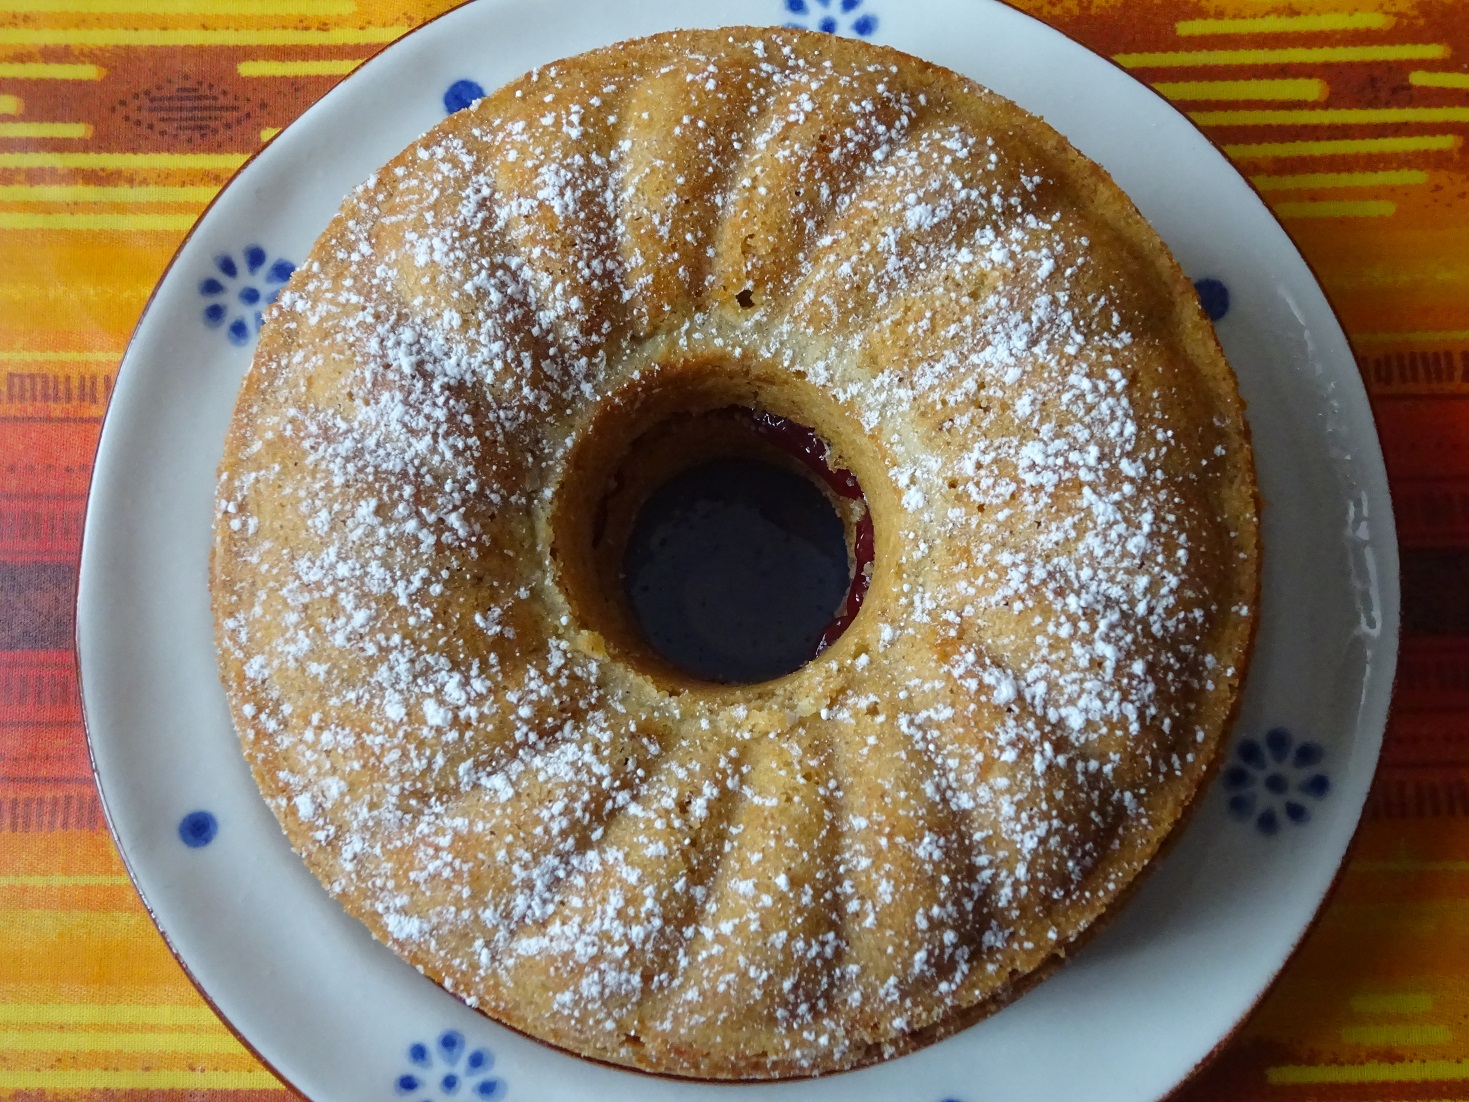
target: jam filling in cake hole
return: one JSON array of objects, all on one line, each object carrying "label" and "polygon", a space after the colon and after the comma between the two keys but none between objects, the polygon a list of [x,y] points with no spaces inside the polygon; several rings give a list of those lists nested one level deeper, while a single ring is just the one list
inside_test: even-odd
[{"label": "jam filling in cake hole", "polygon": [[564,589],[574,611],[620,653],[666,684],[754,684],[794,673],[835,643],[858,615],[875,568],[873,524],[862,486],[815,431],[792,418],[740,405],[670,415],[635,436],[618,457],[602,456],[582,477],[601,478],[601,494],[577,493],[553,512],[554,546]]},{"label": "jam filling in cake hole", "polygon": [[653,650],[691,675],[713,682],[747,684],[770,680],[800,668],[836,640],[855,617],[869,584],[873,545],[871,524],[859,484],[851,472],[828,465],[828,447],[808,428],[772,414],[734,408],[721,415],[776,448],[791,464],[746,455],[716,458],[685,469],[652,492],[639,510],[623,554],[623,582],[632,614]]}]

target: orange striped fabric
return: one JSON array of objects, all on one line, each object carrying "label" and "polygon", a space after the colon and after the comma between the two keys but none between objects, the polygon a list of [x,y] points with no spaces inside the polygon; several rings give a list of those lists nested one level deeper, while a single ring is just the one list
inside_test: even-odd
[{"label": "orange striped fabric", "polygon": [[[449,5],[435,0],[12,0],[0,9],[0,1098],[234,1100],[290,1097],[216,1019],[180,972],[132,891],[100,818],[80,724],[70,638],[75,562],[92,450],[126,337],[178,241],[232,171],[364,57]],[[1192,117],[1253,181],[1316,268],[1350,334],[1380,422],[1404,546],[1405,641],[1395,714],[1360,838],[1335,897],[1281,982],[1217,1060],[1183,1092],[1190,1102],[1469,1099],[1469,400],[1469,3],[1458,0],[1027,0],[1024,6],[1152,84]],[[781,0],[751,1],[752,21],[781,21]]]}]

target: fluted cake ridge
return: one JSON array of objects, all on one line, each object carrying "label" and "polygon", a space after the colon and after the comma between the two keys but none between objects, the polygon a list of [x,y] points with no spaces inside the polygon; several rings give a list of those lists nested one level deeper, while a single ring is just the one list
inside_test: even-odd
[{"label": "fluted cake ridge", "polygon": [[[223,676],[247,760],[291,842],[334,897],[400,955],[497,1020],[579,1054],[632,1067],[704,1078],[766,1078],[839,1071],[910,1049],[993,1012],[1061,959],[1123,895],[1186,813],[1226,736],[1250,653],[1258,582],[1256,499],[1248,436],[1234,379],[1179,267],[1118,187],[1041,121],[954,73],[870,44],[785,29],[672,32],[542,67],[442,122],[351,195],[271,311],[235,413],[221,470],[211,576]],[[617,550],[604,505],[636,450],[689,424],[728,407],[765,410],[814,429],[864,487],[876,540],[872,579],[861,613],[833,646],[794,674],[758,685],[708,685],[682,675],[644,647],[616,589]]]}]

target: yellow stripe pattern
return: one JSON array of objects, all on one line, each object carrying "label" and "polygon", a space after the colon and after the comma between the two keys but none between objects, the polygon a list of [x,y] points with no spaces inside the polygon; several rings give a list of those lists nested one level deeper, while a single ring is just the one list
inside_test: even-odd
[{"label": "yellow stripe pattern", "polygon": [[1342,188],[1421,185],[1427,182],[1427,174],[1419,170],[1385,170],[1369,172],[1270,174],[1251,176],[1250,181],[1254,186],[1263,191],[1296,190],[1320,188]]},{"label": "yellow stripe pattern", "polygon": [[86,123],[0,122],[0,138],[29,138],[86,139],[92,135],[92,125]]},{"label": "yellow stripe pattern", "polygon": [[108,14],[135,14],[208,17],[225,16],[291,17],[316,18],[353,14],[356,9],[355,0],[6,0],[5,10],[16,12],[91,15]]},{"label": "yellow stripe pattern", "polygon": [[1344,1026],[1340,1032],[1343,1043],[1375,1046],[1396,1047],[1445,1044],[1452,1040],[1452,1033],[1446,1026],[1424,1023],[1390,1023],[1382,1024]]},{"label": "yellow stripe pattern", "polygon": [[238,75],[249,77],[335,76],[350,73],[363,62],[360,58],[342,59],[320,59],[293,61],[249,60],[240,62],[237,66]]},{"label": "yellow stripe pattern", "polygon": [[0,27],[0,46],[63,46],[86,47],[163,46],[315,46],[381,44],[393,41],[409,29],[403,26],[315,29],[257,28],[108,28],[88,27],[71,29],[16,27]]},{"label": "yellow stripe pattern", "polygon": [[1380,30],[1391,26],[1394,21],[1392,17],[1378,12],[1364,11],[1299,15],[1273,15],[1237,18],[1211,18],[1184,20],[1175,24],[1176,32],[1181,36],[1276,33],[1306,33],[1349,30]]},{"label": "yellow stripe pattern", "polygon": [[1459,89],[1469,89],[1469,73],[1463,72],[1436,72],[1416,70],[1409,74],[1409,81],[1411,85],[1422,87]]},{"label": "yellow stripe pattern", "polygon": [[1153,88],[1170,100],[1185,101],[1253,100],[1270,101],[1324,101],[1329,91],[1325,81],[1313,78],[1297,79],[1270,79],[1155,82]]},{"label": "yellow stripe pattern", "polygon": [[116,1004],[33,1003],[0,1004],[0,1024],[29,1023],[39,1025],[64,1024],[83,1026],[120,1026],[211,1027],[218,1025],[218,1019],[208,1007],[168,1004],[138,1005]]},{"label": "yellow stripe pattern", "polygon": [[204,1071],[170,1070],[52,1070],[38,1071],[0,1070],[0,1090],[122,1091],[207,1090],[283,1090],[279,1081],[267,1071],[208,1070]]},{"label": "yellow stripe pattern", "polygon": [[0,351],[0,362],[27,362],[25,363],[116,361],[120,355],[120,351],[66,351],[44,350],[8,349]]},{"label": "yellow stripe pattern", "polygon": [[0,202],[31,203],[116,203],[199,204],[209,202],[218,192],[217,188],[206,186],[162,186],[48,185],[0,185]]},{"label": "yellow stripe pattern", "polygon": [[1413,331],[1379,332],[1371,331],[1355,333],[1351,337],[1357,343],[1380,344],[1403,343],[1407,344],[1430,343],[1455,343],[1469,341],[1469,330],[1416,330]]},{"label": "yellow stripe pattern", "polygon": [[197,219],[194,214],[165,214],[0,212],[0,230],[96,231],[177,232],[187,231]]},{"label": "yellow stripe pattern", "polygon": [[1268,126],[1392,124],[1405,123],[1469,123],[1469,106],[1459,107],[1341,108],[1276,109],[1246,109],[1191,112],[1189,117],[1201,126],[1220,125],[1251,125]]},{"label": "yellow stripe pattern", "polygon": [[1442,44],[1400,44],[1402,45],[1294,47],[1124,53],[1115,55],[1112,59],[1125,68],[1146,68],[1265,64],[1319,64],[1440,59],[1449,57],[1449,47]]},{"label": "yellow stripe pattern", "polygon": [[1272,157],[1305,157],[1456,150],[1463,141],[1458,135],[1442,134],[1405,137],[1227,144],[1222,147],[1226,155],[1237,160]]},{"label": "yellow stripe pattern", "polygon": [[[27,1030],[0,1033],[0,1052],[156,1052],[162,1047],[160,1035],[155,1032],[43,1031]],[[219,1053],[243,1054],[247,1052],[231,1034],[223,1033],[171,1033],[166,1038],[166,1049],[174,1052]]]},{"label": "yellow stripe pattern", "polygon": [[1282,202],[1271,207],[1278,216],[1287,219],[1326,218],[1365,218],[1388,217],[1395,213],[1396,206],[1393,202],[1384,200],[1366,200],[1318,201]]},{"label": "yellow stripe pattern", "polygon": [[1469,1061],[1429,1060],[1397,1062],[1371,1062],[1355,1065],[1290,1065],[1268,1068],[1266,1074],[1270,1085],[1287,1085],[1398,1082],[1461,1081],[1469,1079]]},{"label": "yellow stripe pattern", "polygon": [[248,161],[249,153],[200,154],[182,153],[98,153],[0,152],[0,168],[17,168],[102,170],[111,169],[129,171],[164,170],[208,170],[233,171]]}]

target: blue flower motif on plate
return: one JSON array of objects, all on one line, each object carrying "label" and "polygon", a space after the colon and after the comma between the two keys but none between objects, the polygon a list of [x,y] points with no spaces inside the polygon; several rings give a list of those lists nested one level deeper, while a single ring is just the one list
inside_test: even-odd
[{"label": "blue flower motif on plate", "polygon": [[1231,297],[1227,285],[1222,281],[1213,277],[1205,277],[1194,281],[1194,285],[1204,311],[1211,321],[1220,321],[1228,314],[1231,304]]},{"label": "blue flower motif on plate", "polygon": [[1222,780],[1231,814],[1240,821],[1252,821],[1261,833],[1268,836],[1277,835],[1286,822],[1300,826],[1311,819],[1311,803],[1324,799],[1330,791],[1329,777],[1319,768],[1326,752],[1317,742],[1298,740],[1284,727],[1276,727],[1267,732],[1263,740],[1243,738],[1236,747],[1235,762],[1226,767]]},{"label": "blue flower motif on plate", "polygon": [[420,1042],[412,1044],[406,1053],[410,1069],[399,1075],[393,1083],[397,1095],[418,1102],[441,1102],[452,1099],[483,1100],[504,1098],[506,1091],[506,1083],[490,1074],[494,1064],[493,1055],[485,1048],[469,1050],[464,1036],[455,1030],[444,1031],[432,1044]]},{"label": "blue flower motif on plate", "polygon": [[181,820],[178,827],[179,838],[189,848],[202,848],[214,840],[218,831],[218,822],[215,816],[207,810],[196,810],[185,815]]},{"label": "blue flower motif on plate", "polygon": [[486,95],[485,89],[476,81],[469,79],[459,79],[449,86],[442,97],[444,109],[448,115],[470,106]]},{"label": "blue flower motif on plate", "polygon": [[202,313],[204,324],[211,329],[222,329],[230,342],[239,347],[246,346],[262,325],[264,308],[276,300],[283,286],[294,270],[294,263],[281,258],[270,261],[268,252],[257,243],[244,248],[239,258],[227,252],[214,257],[215,273],[204,278],[198,286],[199,293],[207,301]]},{"label": "blue flower motif on plate", "polygon": [[817,30],[829,33],[844,33],[866,38],[871,37],[877,29],[878,17],[870,11],[858,11],[865,7],[871,8],[864,0],[784,0],[784,8],[788,14],[804,18],[787,21],[784,25],[791,28]]}]

